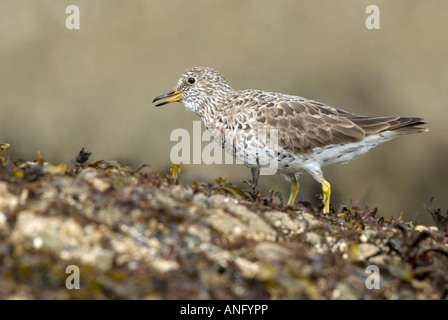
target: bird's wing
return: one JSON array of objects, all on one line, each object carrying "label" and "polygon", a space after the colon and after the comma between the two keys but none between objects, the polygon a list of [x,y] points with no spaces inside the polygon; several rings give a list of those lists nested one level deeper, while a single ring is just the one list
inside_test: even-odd
[{"label": "bird's wing", "polygon": [[303,99],[287,99],[274,103],[270,103],[258,109],[255,119],[258,128],[277,129],[278,135],[278,145],[294,152],[305,153],[311,152],[314,148],[334,144],[346,143],[360,141],[365,137],[366,133],[363,129],[349,118],[351,114],[315,101]]}]

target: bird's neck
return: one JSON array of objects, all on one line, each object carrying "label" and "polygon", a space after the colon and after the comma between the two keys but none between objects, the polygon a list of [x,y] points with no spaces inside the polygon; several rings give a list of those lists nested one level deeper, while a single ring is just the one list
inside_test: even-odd
[{"label": "bird's neck", "polygon": [[212,128],[217,127],[224,126],[230,121],[230,117],[229,117],[232,113],[232,104],[231,102],[232,98],[236,92],[232,89],[224,93],[222,91],[218,94],[208,95],[199,115],[204,124],[208,128]]}]

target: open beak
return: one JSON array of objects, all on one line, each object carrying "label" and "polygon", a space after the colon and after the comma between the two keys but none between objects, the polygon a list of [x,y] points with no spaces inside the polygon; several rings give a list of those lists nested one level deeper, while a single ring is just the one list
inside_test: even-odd
[{"label": "open beak", "polygon": [[154,97],[153,103],[160,100],[166,98],[170,98],[166,100],[155,105],[157,107],[173,102],[177,102],[181,100],[180,99],[181,95],[183,94],[176,90],[172,90],[170,91],[155,98]]}]

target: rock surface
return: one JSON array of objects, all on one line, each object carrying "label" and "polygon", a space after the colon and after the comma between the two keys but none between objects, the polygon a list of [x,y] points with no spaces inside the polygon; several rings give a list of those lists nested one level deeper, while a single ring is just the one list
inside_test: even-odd
[{"label": "rock surface", "polygon": [[[117,163],[98,163],[93,167],[70,169],[41,162],[15,164],[8,158],[0,157],[0,299],[443,299],[448,297],[448,237],[434,228],[417,228],[398,219],[385,220],[375,216],[375,211],[363,210],[357,206],[337,214],[324,215],[303,205],[285,209],[269,199],[248,200],[220,181],[213,184],[180,185],[177,179],[155,173],[135,172]],[[74,284],[73,272],[66,272],[68,265],[79,268],[79,289],[68,289],[66,285]],[[366,268],[375,265],[379,273],[379,289],[369,289],[367,283],[374,284],[374,278]]]}]

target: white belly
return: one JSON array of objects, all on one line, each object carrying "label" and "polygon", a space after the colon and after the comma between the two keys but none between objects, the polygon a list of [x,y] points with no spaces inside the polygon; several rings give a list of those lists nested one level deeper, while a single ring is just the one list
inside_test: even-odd
[{"label": "white belly", "polygon": [[345,163],[360,155],[364,154],[376,146],[384,142],[388,141],[404,134],[404,132],[388,131],[368,136],[363,141],[341,144],[336,144],[314,149],[312,153],[304,154],[295,154],[287,149],[273,145],[262,140],[252,138],[252,140],[249,132],[240,132],[236,133],[236,130],[229,130],[225,131],[225,143],[223,143],[223,137],[222,132],[218,131],[210,130],[216,142],[223,146],[226,152],[233,155],[239,163],[243,163],[249,167],[273,168],[280,173],[293,173],[314,168],[337,163]]},{"label": "white belly", "polygon": [[341,144],[331,145],[320,148],[315,148],[311,154],[296,155],[284,150],[286,157],[280,156],[278,163],[278,170],[281,172],[293,173],[304,169],[311,168],[316,166],[320,167],[331,164],[340,163],[346,163],[358,156],[366,153],[373,148],[382,143],[388,141],[404,134],[399,132],[386,131],[381,133],[368,136],[363,141]]}]

